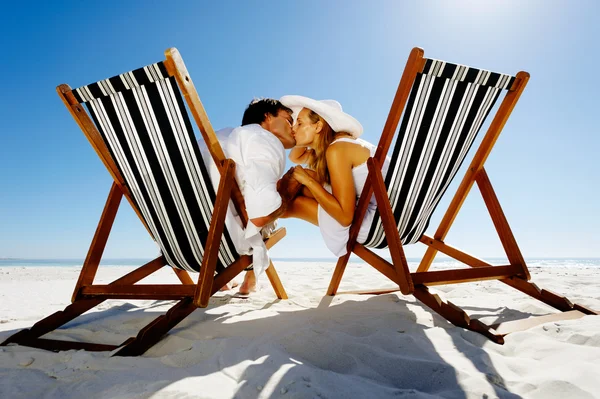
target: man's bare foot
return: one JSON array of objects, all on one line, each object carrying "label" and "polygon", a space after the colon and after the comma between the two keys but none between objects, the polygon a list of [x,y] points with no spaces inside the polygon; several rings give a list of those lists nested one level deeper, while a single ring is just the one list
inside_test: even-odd
[{"label": "man's bare foot", "polygon": [[251,293],[252,292],[256,291],[256,278],[253,270],[251,270],[246,272],[243,283],[241,284],[238,292],[242,295],[247,295]]},{"label": "man's bare foot", "polygon": [[230,283],[226,284],[222,287],[221,287],[219,291],[227,291],[236,287],[240,284],[239,283],[235,281],[231,281]]}]

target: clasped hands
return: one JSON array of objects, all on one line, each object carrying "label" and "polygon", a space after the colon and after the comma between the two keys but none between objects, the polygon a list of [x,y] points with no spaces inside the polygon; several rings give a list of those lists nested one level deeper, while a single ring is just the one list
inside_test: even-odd
[{"label": "clasped hands", "polygon": [[294,198],[298,195],[304,184],[311,178],[304,168],[301,166],[296,166],[289,169],[277,183],[277,190],[282,198],[282,199],[286,204],[294,200]]}]

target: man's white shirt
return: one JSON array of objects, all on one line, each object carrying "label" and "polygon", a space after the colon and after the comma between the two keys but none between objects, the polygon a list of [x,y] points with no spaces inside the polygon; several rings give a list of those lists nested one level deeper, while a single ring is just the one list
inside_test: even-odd
[{"label": "man's white shirt", "polygon": [[[251,219],[269,215],[279,208],[282,202],[280,195],[276,190],[276,182],[284,175],[286,160],[285,150],[279,139],[256,123],[232,129],[228,128],[217,131],[216,134],[226,157],[232,159],[236,164],[236,180],[244,197],[248,218]],[[245,231],[242,227],[241,221],[231,201],[229,207],[226,218],[226,226],[238,253],[243,254],[252,254],[255,273],[257,277],[269,266],[269,258],[259,228],[249,221]],[[213,186],[217,190],[220,178],[220,174],[203,140],[198,140],[204,161],[210,173]]]}]

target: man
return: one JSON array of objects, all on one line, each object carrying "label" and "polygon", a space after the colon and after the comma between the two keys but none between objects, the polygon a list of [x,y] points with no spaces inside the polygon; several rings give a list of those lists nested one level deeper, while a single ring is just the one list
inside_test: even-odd
[{"label": "man", "polygon": [[[266,227],[284,213],[286,205],[277,189],[277,183],[284,173],[286,162],[285,149],[291,149],[296,145],[292,132],[292,110],[284,106],[278,100],[270,99],[252,100],[244,113],[241,126],[232,130],[227,128],[216,133],[227,158],[234,160],[236,164],[236,180],[244,198],[249,221],[245,230],[241,230],[241,223],[232,206],[229,207],[226,223],[238,252],[242,254],[252,253],[254,270],[247,270],[244,280],[239,289],[239,294],[247,294],[254,290],[256,285],[255,269],[259,275],[268,265],[269,259],[262,239],[261,230]],[[210,163],[209,167],[213,181],[213,185],[218,184],[218,171],[215,176],[216,166],[210,156],[204,156],[205,161]]]}]

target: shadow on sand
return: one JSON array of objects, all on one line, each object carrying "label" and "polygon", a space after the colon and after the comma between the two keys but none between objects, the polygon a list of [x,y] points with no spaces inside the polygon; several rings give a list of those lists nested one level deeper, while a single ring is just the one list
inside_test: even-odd
[{"label": "shadow on sand", "polygon": [[[173,396],[191,391],[188,384],[194,384],[198,397],[254,398],[259,397],[331,398],[342,397],[374,398],[404,396],[418,398],[438,397],[464,398],[478,395],[468,372],[463,373],[443,357],[458,350],[482,374],[478,377],[488,382],[497,397],[519,397],[507,391],[482,345],[489,343],[483,336],[455,327],[422,305],[398,294],[387,294],[356,301],[349,297],[323,297],[319,304],[301,304],[290,301],[266,301],[255,307],[242,298],[226,295],[212,299],[209,308],[197,310],[177,326],[158,344],[140,358],[110,358],[108,353],[64,352],[55,354],[22,347],[6,347],[1,355],[30,356],[53,365],[49,367],[3,368],[0,373],[6,380],[21,373],[31,373],[30,379],[37,383],[22,387],[0,388],[0,397],[2,392],[30,397],[43,392],[45,397],[71,396],[77,392],[91,392],[91,397],[126,396],[130,397]],[[100,330],[115,343],[121,342],[160,314],[154,309],[165,305],[164,301],[150,301],[144,308],[125,303],[81,316],[54,333],[56,338],[81,339],[78,335],[92,336]],[[428,324],[417,321],[417,310],[422,307],[432,314],[433,322]],[[15,331],[4,331],[0,339],[4,339]],[[436,340],[439,335],[451,335],[451,339]],[[472,308],[476,312],[486,313],[486,309]],[[14,381],[23,381],[22,374]]]}]

